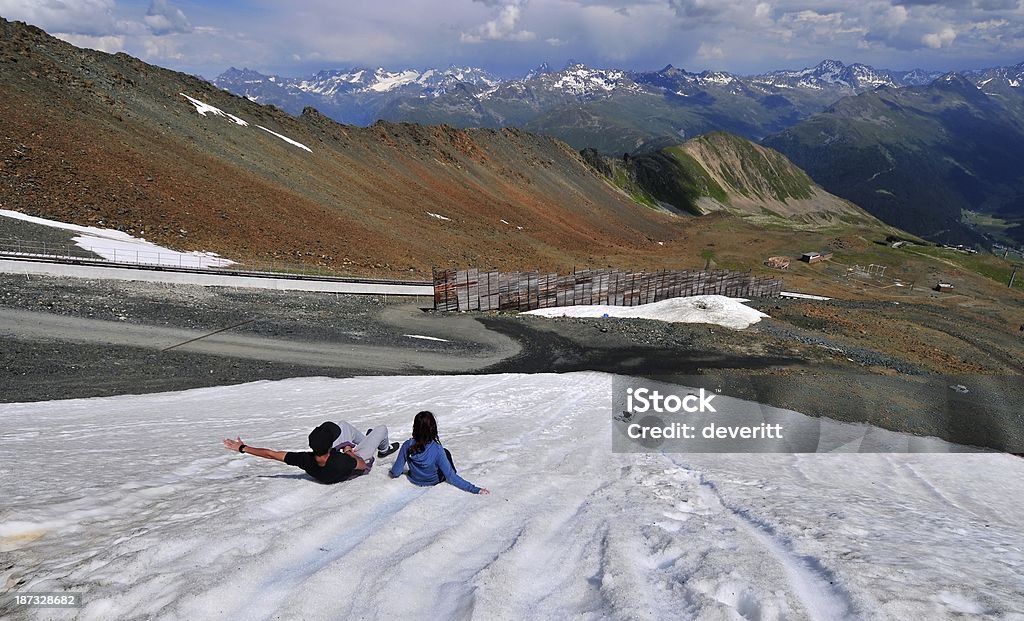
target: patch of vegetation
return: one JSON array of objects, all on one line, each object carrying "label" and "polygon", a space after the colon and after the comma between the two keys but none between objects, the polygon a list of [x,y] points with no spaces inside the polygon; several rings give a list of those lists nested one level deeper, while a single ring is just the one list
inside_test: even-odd
[{"label": "patch of vegetation", "polygon": [[728,197],[726,192],[711,176],[703,166],[680,146],[667,147],[662,151],[675,159],[684,176],[693,186],[700,196],[708,196],[723,204],[728,204]]},{"label": "patch of vegetation", "polygon": [[607,178],[617,187],[625,192],[636,202],[651,208],[659,208],[657,200],[650,196],[644,188],[636,182],[631,170],[626,161],[603,157],[594,149],[585,149],[579,153],[588,164]]},{"label": "patch of vegetation", "polygon": [[1018,265],[1018,273],[1014,283],[1014,289],[1024,289],[1024,265],[1015,263],[987,253],[972,254],[935,246],[916,246],[904,249],[909,252],[942,260],[990,279],[1003,285],[1007,285],[1015,266]]},{"label": "patch of vegetation", "polygon": [[[751,198],[755,197],[767,200],[810,199],[814,194],[814,183],[805,173],[795,166],[784,156],[776,151],[759,146],[745,139],[723,132],[713,132],[692,140],[701,148],[714,156],[716,167],[720,175],[730,185],[732,190]],[[738,163],[738,170],[733,163]]]}]

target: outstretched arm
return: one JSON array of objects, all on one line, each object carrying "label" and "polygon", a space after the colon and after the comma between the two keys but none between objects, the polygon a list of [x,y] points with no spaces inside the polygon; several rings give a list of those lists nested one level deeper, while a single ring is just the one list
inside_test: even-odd
[{"label": "outstretched arm", "polygon": [[278,461],[284,461],[286,452],[254,447],[245,445],[239,437],[234,440],[226,439],[222,442],[227,449],[237,452],[241,452],[247,454]]},{"label": "outstretched arm", "polygon": [[491,492],[484,488],[478,487],[470,483],[458,475],[452,468],[443,451],[440,451],[436,464],[447,481],[462,490],[475,494],[487,495]]}]

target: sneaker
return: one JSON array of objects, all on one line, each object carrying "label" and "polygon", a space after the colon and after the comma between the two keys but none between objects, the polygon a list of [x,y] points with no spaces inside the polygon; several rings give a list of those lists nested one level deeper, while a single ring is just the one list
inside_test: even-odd
[{"label": "sneaker", "polygon": [[385,450],[377,452],[377,458],[383,458],[393,453],[398,450],[400,446],[398,442],[394,442]]}]

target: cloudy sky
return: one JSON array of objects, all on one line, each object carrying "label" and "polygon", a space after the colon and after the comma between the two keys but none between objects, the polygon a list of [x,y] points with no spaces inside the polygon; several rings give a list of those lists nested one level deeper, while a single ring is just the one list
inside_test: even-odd
[{"label": "cloudy sky", "polygon": [[655,70],[669,63],[691,70],[719,69],[740,73],[809,66],[827,57],[894,69],[967,69],[1024,62],[1024,0],[629,0],[622,2],[591,0],[0,0],[0,17],[26,21],[75,44],[107,51],[124,51],[155,64],[212,78],[232,65],[293,77],[322,69],[369,65],[393,68],[462,65],[480,66],[506,77],[517,76],[545,61],[558,68],[571,58],[594,66]]}]

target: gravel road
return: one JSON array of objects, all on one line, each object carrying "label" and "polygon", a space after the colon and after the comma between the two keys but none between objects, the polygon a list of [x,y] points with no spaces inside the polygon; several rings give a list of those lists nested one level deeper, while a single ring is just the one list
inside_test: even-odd
[{"label": "gravel road", "polygon": [[[0,274],[0,402],[16,402],[166,391],[288,377],[468,373],[602,371],[712,388],[732,395],[844,421],[860,422],[1024,454],[1024,387],[1020,374],[971,375],[938,373],[892,351],[881,351],[835,330],[810,324],[807,302],[755,301],[751,305],[790,320],[768,319],[747,330],[735,331],[715,326],[636,320],[545,318],[502,313],[438,314],[396,298],[94,280],[47,278]],[[971,338],[988,339],[981,331]],[[865,311],[881,312],[876,304]]]}]

